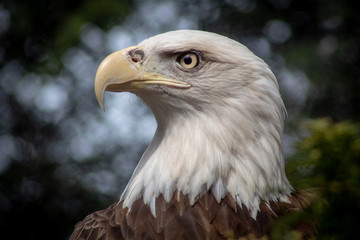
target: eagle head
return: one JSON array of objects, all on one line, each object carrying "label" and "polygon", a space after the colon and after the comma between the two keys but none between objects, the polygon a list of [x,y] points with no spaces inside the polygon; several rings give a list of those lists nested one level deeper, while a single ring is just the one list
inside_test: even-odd
[{"label": "eagle head", "polygon": [[105,58],[98,68],[95,79],[95,93],[99,104],[103,108],[104,91],[120,92],[127,91],[135,94],[143,100],[153,112],[158,124],[154,138],[142,157],[121,197],[124,206],[130,208],[133,202],[141,198],[149,205],[155,217],[155,200],[161,195],[169,202],[175,194],[187,196],[192,205],[206,192],[210,191],[219,203],[228,193],[240,206],[244,205],[257,212],[260,201],[270,201],[288,197],[292,189],[285,175],[282,145],[282,136],[284,120],[286,113],[279,91],[277,80],[265,62],[240,43],[223,36],[207,32],[191,30],[180,30],[160,34],[145,40],[139,44],[114,53]]}]

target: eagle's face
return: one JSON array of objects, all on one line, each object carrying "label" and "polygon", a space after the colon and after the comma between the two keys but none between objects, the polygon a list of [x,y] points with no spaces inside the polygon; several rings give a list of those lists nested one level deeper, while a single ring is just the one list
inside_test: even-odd
[{"label": "eagle's face", "polygon": [[[110,70],[113,76],[97,75],[96,79],[101,83],[95,86],[100,105],[102,105],[103,91],[127,91],[135,93],[147,103],[156,115],[158,111],[176,112],[176,108],[182,112],[191,111],[213,111],[213,108],[239,104],[243,102],[262,102],[261,97],[267,95],[264,91],[277,92],[277,82],[266,64],[244,46],[226,37],[211,33],[189,30],[164,33],[148,39],[133,47],[114,53],[104,60],[99,69],[98,73],[104,68],[109,68],[109,62],[117,62],[117,65],[112,64]],[[161,104],[162,111],[158,109]],[[264,87],[269,89],[261,89]]]}]

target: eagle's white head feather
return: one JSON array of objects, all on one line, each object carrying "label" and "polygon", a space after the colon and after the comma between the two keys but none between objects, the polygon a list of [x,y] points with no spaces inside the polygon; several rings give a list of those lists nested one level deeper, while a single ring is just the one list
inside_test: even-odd
[{"label": "eagle's white head feather", "polygon": [[[286,113],[279,91],[277,80],[265,62],[240,43],[225,37],[212,33],[190,30],[179,30],[158,35],[145,40],[138,45],[122,52],[122,56],[127,55],[134,69],[143,73],[164,76],[168,79],[179,81],[180,86],[154,83],[135,88],[127,86],[127,90],[136,94],[149,106],[156,118],[158,125],[154,138],[141,159],[120,199],[125,207],[131,208],[132,203],[141,197],[145,204],[149,204],[154,216],[156,198],[161,195],[169,202],[175,192],[187,195],[192,205],[204,192],[210,190],[219,203],[228,192],[240,206],[244,205],[256,214],[261,200],[268,201],[286,197],[293,190],[285,175],[282,142],[282,136],[284,120]],[[179,57],[188,52],[196,54],[199,62],[194,68],[184,68],[179,62]],[[103,84],[100,90],[121,91]],[[136,49],[142,50],[134,53]]]}]

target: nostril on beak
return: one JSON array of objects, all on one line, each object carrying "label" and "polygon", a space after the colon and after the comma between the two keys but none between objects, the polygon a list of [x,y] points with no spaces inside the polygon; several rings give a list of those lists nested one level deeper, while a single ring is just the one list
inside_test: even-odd
[{"label": "nostril on beak", "polygon": [[130,51],[129,54],[131,56],[131,60],[136,63],[138,62],[142,62],[144,59],[145,54],[143,50],[139,49],[134,49]]}]

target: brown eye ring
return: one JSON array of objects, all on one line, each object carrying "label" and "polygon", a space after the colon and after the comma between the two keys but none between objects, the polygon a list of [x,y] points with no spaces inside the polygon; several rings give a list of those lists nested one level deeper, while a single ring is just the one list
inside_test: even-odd
[{"label": "brown eye ring", "polygon": [[178,57],[177,61],[183,68],[190,69],[197,67],[199,63],[199,56],[197,53],[193,52],[188,52],[183,54]]}]

